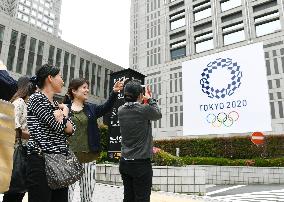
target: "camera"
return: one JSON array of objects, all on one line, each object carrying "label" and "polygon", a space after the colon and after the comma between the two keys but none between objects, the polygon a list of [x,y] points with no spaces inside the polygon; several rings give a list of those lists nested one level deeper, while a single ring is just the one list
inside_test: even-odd
[{"label": "camera", "polygon": [[142,94],[145,95],[146,89],[146,85],[141,85],[142,89]]}]

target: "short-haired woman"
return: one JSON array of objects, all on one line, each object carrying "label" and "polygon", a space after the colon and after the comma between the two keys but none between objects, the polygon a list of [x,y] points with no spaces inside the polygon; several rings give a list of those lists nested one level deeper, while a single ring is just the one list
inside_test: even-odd
[{"label": "short-haired woman", "polygon": [[[69,104],[69,108],[71,108],[72,120],[76,125],[77,129],[75,135],[69,138],[70,148],[75,154],[78,158],[81,163],[83,163],[84,171],[82,178],[80,180],[81,198],[80,196],[82,202],[93,202],[93,196],[95,184],[95,175],[96,159],[100,150],[100,138],[98,126],[97,119],[101,117],[111,110],[117,98],[118,92],[123,89],[124,81],[118,81],[114,84],[113,89],[108,99],[105,103],[101,105],[92,104],[86,102],[88,98],[89,92],[89,82],[85,79],[81,78],[77,78],[72,80],[69,85],[68,90],[68,95],[71,99],[71,104]],[[69,189],[69,202],[71,202],[73,198],[74,188],[73,184]]]}]

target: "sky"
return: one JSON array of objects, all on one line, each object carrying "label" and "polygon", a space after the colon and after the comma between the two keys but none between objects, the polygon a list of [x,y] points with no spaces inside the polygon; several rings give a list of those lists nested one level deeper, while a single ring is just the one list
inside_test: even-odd
[{"label": "sky", "polygon": [[60,27],[62,31],[62,39],[94,54],[110,61],[125,68],[129,68],[129,53],[130,31],[130,9],[131,1],[129,0],[62,0]]}]

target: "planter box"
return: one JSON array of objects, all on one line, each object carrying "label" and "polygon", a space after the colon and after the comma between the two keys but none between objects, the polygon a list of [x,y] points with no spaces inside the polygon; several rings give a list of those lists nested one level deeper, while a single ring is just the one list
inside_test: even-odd
[{"label": "planter box", "polygon": [[243,184],[284,184],[284,167],[262,167],[228,166],[206,166],[200,165],[199,167],[205,168],[206,172],[206,184],[228,185]]},{"label": "planter box", "polygon": [[[162,191],[180,193],[186,193],[204,195],[205,193],[205,185],[206,181],[205,176],[205,168],[196,166],[181,167],[161,166],[153,166],[153,184],[152,189],[155,191]],[[96,178],[97,182],[118,185],[122,185],[122,180],[119,171],[118,165],[102,164],[97,164],[96,169]]]}]

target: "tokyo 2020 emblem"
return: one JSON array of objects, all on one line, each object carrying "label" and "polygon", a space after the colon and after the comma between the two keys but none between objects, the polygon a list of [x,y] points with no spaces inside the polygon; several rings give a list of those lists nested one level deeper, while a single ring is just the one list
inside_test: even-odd
[{"label": "tokyo 2020 emblem", "polygon": [[[231,58],[219,58],[214,61],[207,64],[207,68],[203,69],[203,73],[201,74],[202,78],[201,77],[200,83],[202,90],[202,92],[206,94],[210,98],[216,98],[218,99],[233,95],[235,91],[239,88],[241,84],[242,73],[240,70],[240,66],[236,63],[238,62],[233,62]],[[230,80],[227,83],[227,85],[221,88],[214,87],[214,84],[210,83],[210,77],[213,72],[224,68],[229,71],[230,76]]]}]

